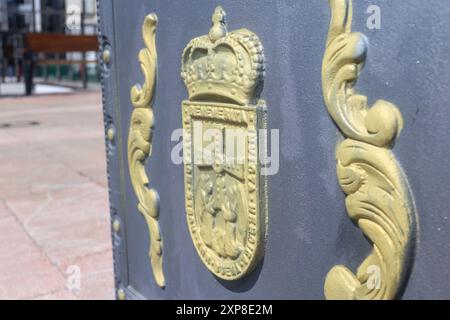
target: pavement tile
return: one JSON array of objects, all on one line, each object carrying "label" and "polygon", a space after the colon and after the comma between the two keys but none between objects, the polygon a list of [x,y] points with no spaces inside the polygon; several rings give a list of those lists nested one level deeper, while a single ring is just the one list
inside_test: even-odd
[{"label": "pavement tile", "polygon": [[94,182],[100,186],[108,190],[108,183],[106,174],[107,170],[106,166],[106,162],[105,160],[105,165],[103,166],[92,167],[80,169],[81,174],[82,174],[88,177]]},{"label": "pavement tile", "polygon": [[61,262],[60,269],[64,272],[70,272],[70,267],[77,266],[79,269],[81,275],[80,284],[80,290],[75,293],[77,299],[84,300],[112,300],[115,298],[114,287],[114,276],[113,267],[111,263],[112,259],[112,252],[108,249],[106,252],[71,259]]},{"label": "pavement tile", "polygon": [[4,201],[2,200],[0,200],[0,220],[9,217],[11,217],[11,213],[9,209],[6,205]]},{"label": "pavement tile", "polygon": [[67,106],[82,106],[88,104],[97,104],[101,103],[101,97],[99,91],[84,91],[75,94],[53,95],[40,96],[24,97],[14,97],[2,98],[2,109],[8,110],[19,108],[29,110],[31,105],[34,109],[39,108],[51,106],[59,108]]},{"label": "pavement tile", "polygon": [[25,158],[18,158],[3,162],[0,168],[0,198],[4,200],[9,198],[13,198],[27,195],[35,193],[44,193],[52,190],[56,187],[68,185],[81,184],[86,183],[89,179],[72,170],[63,164],[51,162],[49,159],[41,159],[37,154],[36,159],[32,160]]},{"label": "pavement tile", "polygon": [[44,151],[47,155],[56,161],[64,164],[83,175],[91,178],[92,180],[105,187],[107,186],[106,171],[106,159],[105,146],[103,138],[103,132],[99,132],[97,139],[87,138],[72,138],[59,142],[50,144],[46,142],[39,144],[40,149]]},{"label": "pavement tile", "polygon": [[[0,128],[0,146],[4,146],[5,145],[9,147],[10,146],[17,144],[19,140],[18,141],[15,137],[8,133],[8,130],[10,129],[4,128]],[[0,126],[2,126],[8,123],[7,121],[4,121],[3,117],[0,121]]]},{"label": "pavement tile", "polygon": [[40,195],[30,198],[12,200],[6,202],[24,225],[26,229],[52,261],[58,264],[67,259],[105,251],[111,248],[109,213],[109,206],[105,189],[93,183],[86,183],[81,185],[67,186],[50,192],[46,195]]},{"label": "pavement tile", "polygon": [[9,145],[0,145],[0,181],[0,199],[6,199],[28,195],[32,193],[45,192],[52,189],[56,186],[68,184],[78,184],[87,182],[89,179],[72,170],[64,164],[53,160],[41,150],[33,145],[25,143],[16,143]]},{"label": "pavement tile", "polygon": [[[110,230],[103,120],[100,91],[67,95],[41,96],[28,98],[1,98],[0,144],[0,241],[4,245],[0,245],[0,299],[70,300],[75,299],[114,299],[114,281]],[[81,291],[71,291],[66,286],[68,277],[67,268],[72,265],[79,265],[81,269]],[[9,123],[8,127],[1,127],[1,123]],[[29,125],[33,120],[38,125]]]},{"label": "pavement tile", "polygon": [[112,268],[110,269],[101,271],[84,276],[81,279],[81,284],[82,286],[80,292],[76,295],[79,300],[115,300],[114,283],[114,273]]},{"label": "pavement tile", "polygon": [[44,295],[36,297],[35,297],[31,300],[77,300],[77,298],[75,294],[73,293],[68,289],[64,289],[57,292]]},{"label": "pavement tile", "polygon": [[0,261],[0,299],[23,299],[46,294],[63,289],[65,285],[65,280],[59,271],[49,260],[36,246],[16,220],[17,219],[11,217],[0,220]]}]

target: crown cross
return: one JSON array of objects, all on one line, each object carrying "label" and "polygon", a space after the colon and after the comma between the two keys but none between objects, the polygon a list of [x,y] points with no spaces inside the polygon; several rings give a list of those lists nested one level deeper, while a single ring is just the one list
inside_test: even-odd
[{"label": "crown cross", "polygon": [[227,33],[226,20],[225,22],[226,12],[220,6],[216,8],[214,13],[212,17],[212,21],[213,25],[210,31],[209,36],[212,42],[214,42],[221,38],[225,37]]}]

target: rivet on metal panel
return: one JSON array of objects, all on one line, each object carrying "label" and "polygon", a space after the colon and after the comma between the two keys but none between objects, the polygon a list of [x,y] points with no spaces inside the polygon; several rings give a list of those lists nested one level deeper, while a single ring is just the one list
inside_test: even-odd
[{"label": "rivet on metal panel", "polygon": [[121,288],[117,290],[117,298],[122,301],[126,300],[126,294],[124,290],[124,289]]},{"label": "rivet on metal panel", "polygon": [[102,54],[102,58],[105,64],[109,64],[111,60],[111,53],[109,49],[104,49]]},{"label": "rivet on metal panel", "polygon": [[115,138],[115,132],[114,128],[109,128],[107,131],[107,137],[110,142],[113,142]]},{"label": "rivet on metal panel", "polygon": [[115,219],[113,222],[113,229],[115,233],[119,233],[121,228],[121,225],[119,220]]}]

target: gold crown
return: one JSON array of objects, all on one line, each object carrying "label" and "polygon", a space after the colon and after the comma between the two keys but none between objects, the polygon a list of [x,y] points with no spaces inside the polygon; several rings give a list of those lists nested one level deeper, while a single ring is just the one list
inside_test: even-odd
[{"label": "gold crown", "polygon": [[228,33],[225,21],[226,14],[221,7],[217,7],[212,17],[213,25],[208,35],[192,39],[183,52],[181,75],[187,88],[190,100],[206,101],[217,100],[221,102],[237,103],[243,105],[251,103],[255,104],[262,90],[265,72],[264,55],[263,47],[258,37],[248,29],[241,29]]}]

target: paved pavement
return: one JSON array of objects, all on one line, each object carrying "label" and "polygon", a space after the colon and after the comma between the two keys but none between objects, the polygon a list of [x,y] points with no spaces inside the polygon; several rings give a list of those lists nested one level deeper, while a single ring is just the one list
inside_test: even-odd
[{"label": "paved pavement", "polygon": [[[114,299],[112,259],[103,131],[100,91],[72,94],[34,97],[28,98],[0,98],[0,299]],[[81,275],[78,282],[78,270]]]},{"label": "paved pavement", "polygon": [[[8,83],[0,83],[0,95],[7,96],[21,96],[25,95],[25,85],[23,82],[19,83],[15,82]],[[71,93],[75,91],[68,87],[44,84],[35,84],[33,95],[43,95],[57,93]]]}]

